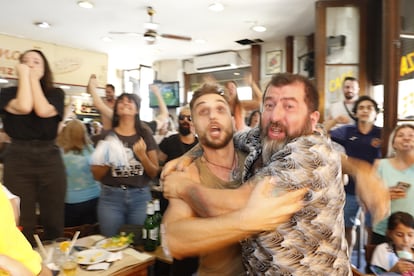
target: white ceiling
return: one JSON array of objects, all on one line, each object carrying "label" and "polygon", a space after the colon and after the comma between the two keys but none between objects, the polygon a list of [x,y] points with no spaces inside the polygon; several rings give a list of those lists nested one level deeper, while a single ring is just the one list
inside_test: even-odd
[{"label": "white ceiling", "polygon": [[[225,7],[224,11],[216,13],[206,9],[215,0],[93,0],[95,4],[95,9],[82,9],[76,5],[77,0],[14,0],[1,4],[0,33],[30,39],[43,41],[72,47],[107,53],[116,64],[122,64],[123,68],[132,67],[138,64],[150,64],[154,61],[168,59],[183,59],[192,57],[199,54],[228,50],[241,50],[249,47],[238,44],[234,41],[246,38],[251,39],[261,38],[265,43],[283,40],[286,36],[308,35],[314,31],[314,10],[315,0],[221,0]],[[152,6],[156,11],[154,22],[159,23],[158,33],[190,36],[194,40],[190,42],[158,37],[157,42],[152,45],[147,45],[142,36],[111,35],[113,42],[103,42],[101,38],[109,35],[108,31],[145,32],[144,24],[150,20],[146,12],[146,6]],[[258,34],[250,29],[254,21],[266,26],[268,31]],[[40,29],[32,24],[36,21],[47,21],[53,26],[49,29]],[[199,44],[193,41],[197,39],[204,39],[207,43]]]}]

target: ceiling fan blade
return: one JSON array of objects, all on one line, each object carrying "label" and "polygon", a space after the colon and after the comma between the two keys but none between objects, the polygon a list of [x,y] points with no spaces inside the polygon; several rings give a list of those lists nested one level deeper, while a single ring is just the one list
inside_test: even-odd
[{"label": "ceiling fan blade", "polygon": [[182,36],[178,35],[166,34],[160,34],[160,36],[164,38],[174,39],[181,40],[190,41],[193,39],[190,37]]},{"label": "ceiling fan blade", "polygon": [[142,36],[142,33],[134,32],[130,32],[114,31],[109,31],[109,34],[118,35],[122,35],[137,36]]}]

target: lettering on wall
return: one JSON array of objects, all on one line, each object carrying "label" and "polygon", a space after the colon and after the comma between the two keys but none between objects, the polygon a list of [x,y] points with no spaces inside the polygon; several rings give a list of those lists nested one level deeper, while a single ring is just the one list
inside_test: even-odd
[{"label": "lettering on wall", "polygon": [[340,91],[342,91],[342,84],[345,77],[350,76],[354,76],[355,73],[351,70],[346,72],[345,72],[338,76],[337,76],[333,79],[329,79],[328,82],[328,91],[331,93],[333,93],[339,90]]},{"label": "lettering on wall", "polygon": [[107,54],[59,45],[38,41],[19,38],[0,34],[1,47],[0,48],[0,76],[8,78],[17,78],[15,67],[18,62],[20,55],[25,51],[31,49],[39,49],[45,54],[49,62],[51,69],[54,74],[54,80],[56,83],[83,86],[87,84],[89,76],[93,73],[97,75],[100,84],[105,84],[107,76],[108,58]]},{"label": "lettering on wall", "polygon": [[407,75],[413,73],[414,71],[414,52],[411,52],[407,54],[402,56],[401,58],[400,67],[400,77],[406,79]]},{"label": "lettering on wall", "polygon": [[[6,64],[11,61],[12,62],[17,62],[21,53],[21,51],[4,48],[0,48],[0,64]],[[15,69],[14,67],[8,66],[0,66],[0,75],[6,77],[14,77],[16,76]]]}]

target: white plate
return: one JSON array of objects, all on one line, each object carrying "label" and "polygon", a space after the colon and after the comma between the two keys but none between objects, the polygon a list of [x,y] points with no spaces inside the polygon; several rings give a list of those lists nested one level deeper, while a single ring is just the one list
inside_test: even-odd
[{"label": "white plate", "polygon": [[131,244],[127,243],[126,244],[119,246],[111,245],[109,246],[106,244],[110,243],[111,239],[112,238],[109,238],[102,240],[97,243],[96,243],[95,247],[98,248],[103,249],[109,251],[118,251],[126,248]]},{"label": "white plate", "polygon": [[76,260],[78,264],[85,265],[89,265],[99,263],[104,261],[108,258],[110,253],[108,251],[101,249],[89,249],[87,250],[81,251],[75,254]]}]

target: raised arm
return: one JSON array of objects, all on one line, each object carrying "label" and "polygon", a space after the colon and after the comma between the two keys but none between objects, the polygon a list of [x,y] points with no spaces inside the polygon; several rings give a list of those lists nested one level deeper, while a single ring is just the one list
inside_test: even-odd
[{"label": "raised arm", "polygon": [[246,84],[250,85],[253,93],[252,98],[252,100],[245,100],[241,101],[242,105],[244,109],[249,111],[257,109],[259,109],[261,105],[263,93],[262,92],[256,83],[252,78],[251,74],[246,74],[245,79]]},{"label": "raised arm", "polygon": [[[194,256],[208,251],[215,250],[227,245],[235,243],[255,233],[273,229],[279,224],[287,221],[292,215],[303,207],[302,199],[306,191],[304,189],[274,197],[271,192],[273,184],[267,179],[257,185],[244,208],[221,216],[206,218],[197,218],[191,208],[183,201],[179,199],[172,199],[163,220],[165,232],[163,238],[163,242],[167,245],[170,252],[175,258],[182,258],[188,256]],[[277,212],[269,211],[270,210],[277,210]]]},{"label": "raised arm", "polygon": [[157,129],[161,128],[164,123],[168,120],[169,116],[169,114],[168,109],[162,96],[158,86],[156,85],[151,85],[150,88],[150,92],[154,93],[155,97],[156,96],[159,106],[159,113],[156,117],[157,125]]},{"label": "raised arm", "polygon": [[[361,201],[368,209],[372,215],[373,219],[373,225],[389,215],[390,207],[390,197],[388,188],[384,184],[376,172],[376,171],[372,165],[365,161],[347,156],[343,154],[341,160],[343,173],[349,174],[354,177],[356,185],[356,191]],[[375,190],[375,196],[371,195]]]},{"label": "raised arm", "polygon": [[30,74],[30,68],[24,64],[20,63],[16,65],[16,70],[18,77],[18,86],[16,96],[14,99],[10,100],[5,109],[7,111],[13,114],[21,115],[30,113],[33,109],[33,96],[31,91]]},{"label": "raised arm", "polygon": [[[50,103],[46,98],[41,86],[40,82],[41,74],[38,69],[30,69],[30,82],[33,98],[33,109],[36,114],[40,117],[45,118],[56,116],[58,112],[55,106]],[[62,99],[63,104],[64,99]],[[59,92],[54,92],[57,93]]]},{"label": "raised arm", "polygon": [[[185,201],[198,216],[205,217],[215,216],[227,213],[231,211],[238,210],[245,206],[254,185],[246,184],[237,189],[218,189],[208,188],[195,181],[193,177],[189,176],[188,172],[179,172],[177,171],[170,174],[163,179],[163,186],[164,196],[169,199],[175,198],[179,198]],[[231,197],[231,201],[227,200]]]},{"label": "raised arm", "polygon": [[102,99],[98,94],[97,90],[98,84],[97,82],[96,75],[92,74],[90,77],[87,87],[87,92],[92,96],[93,102],[95,106],[98,110],[102,116],[104,116],[110,120],[111,122],[113,115],[113,109],[106,105]]}]

